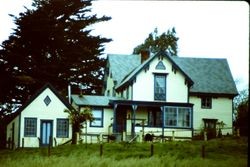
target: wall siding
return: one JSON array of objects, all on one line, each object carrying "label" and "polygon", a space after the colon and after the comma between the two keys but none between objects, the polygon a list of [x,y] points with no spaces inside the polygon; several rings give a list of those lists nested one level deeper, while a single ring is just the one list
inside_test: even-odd
[{"label": "wall siding", "polygon": [[201,129],[203,126],[203,118],[216,119],[218,119],[218,121],[222,121],[226,124],[224,127],[229,129],[227,129],[223,130],[223,134],[230,133],[228,134],[232,134],[232,99],[220,97],[216,98],[212,98],[212,108],[210,109],[202,109],[201,106],[201,98],[195,96],[191,96],[190,99],[190,103],[192,103],[194,104],[193,113],[193,123],[194,129]]},{"label": "wall siding", "polygon": [[154,73],[161,73],[168,74],[166,78],[166,101],[169,102],[184,102],[184,103],[188,101],[187,96],[188,98],[188,88],[186,84],[185,83],[185,79],[184,75],[177,70],[176,73],[172,70],[172,64],[165,58],[164,57],[163,62],[166,68],[165,70],[159,70],[155,69],[155,68],[159,61],[157,57],[150,63],[149,69],[147,70],[142,70],[136,77],[136,81],[133,85],[133,100],[150,101],[154,101]]},{"label": "wall siding", "polygon": [[[69,137],[67,138],[56,138],[56,137],[57,118],[68,118],[68,114],[63,111],[67,108],[65,106],[49,88],[47,88],[24,109],[21,114],[20,133],[20,137],[19,146],[22,146],[22,138],[24,138],[24,147],[39,147],[39,143],[38,136],[40,139],[40,131],[41,127],[40,126],[41,120],[52,120],[53,122],[53,147],[55,144],[54,139],[55,137],[57,142],[57,144],[61,144],[65,142],[70,139],[71,139],[72,133],[72,129],[70,124],[69,131]],[[24,137],[24,118],[28,118],[27,117],[33,118],[37,117],[37,128],[36,137]],[[45,96],[49,96],[51,100],[51,102],[47,107],[44,102]],[[17,118],[15,118],[15,119],[17,123]],[[11,122],[10,124],[7,126],[11,126]]]}]

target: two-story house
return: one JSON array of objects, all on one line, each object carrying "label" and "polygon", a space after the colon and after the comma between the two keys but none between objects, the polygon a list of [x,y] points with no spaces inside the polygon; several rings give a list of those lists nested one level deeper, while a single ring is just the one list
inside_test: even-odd
[{"label": "two-story house", "polygon": [[165,137],[174,135],[177,138],[190,139],[194,136],[196,132],[206,128],[214,129],[214,133],[216,133],[216,123],[222,121],[225,125],[222,134],[232,134],[233,129],[232,124],[233,99],[237,94],[237,90],[226,59],[202,58],[193,58],[172,56],[165,52],[160,52],[151,56],[148,52],[143,52],[139,55],[129,55],[111,54],[107,55],[107,63],[105,72],[103,92],[105,96],[87,96],[71,95],[72,105],[79,110],[87,106],[91,106],[95,121],[88,123],[85,133],[92,133],[115,134],[119,139],[126,140],[139,134],[143,137],[147,133]]}]

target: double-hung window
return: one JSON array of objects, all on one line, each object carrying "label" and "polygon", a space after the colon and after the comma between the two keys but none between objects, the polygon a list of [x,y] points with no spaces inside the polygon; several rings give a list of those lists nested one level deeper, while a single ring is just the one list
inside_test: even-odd
[{"label": "double-hung window", "polygon": [[90,121],[90,126],[93,127],[103,127],[103,109],[101,108],[92,108],[92,114],[94,119],[91,123]]},{"label": "double-hung window", "polygon": [[24,136],[27,137],[36,137],[37,135],[37,118],[24,118]]},{"label": "double-hung window", "polygon": [[156,100],[165,101],[166,99],[166,74],[155,74],[154,77],[154,100]]},{"label": "double-hung window", "polygon": [[178,127],[187,128],[191,127],[191,109],[187,107],[166,107],[165,110],[165,126],[170,127]]},{"label": "double-hung window", "polygon": [[210,109],[212,108],[212,98],[210,97],[202,97],[201,100],[201,108]]},{"label": "double-hung window", "polygon": [[69,119],[57,119],[57,137],[60,138],[68,138],[69,134]]}]

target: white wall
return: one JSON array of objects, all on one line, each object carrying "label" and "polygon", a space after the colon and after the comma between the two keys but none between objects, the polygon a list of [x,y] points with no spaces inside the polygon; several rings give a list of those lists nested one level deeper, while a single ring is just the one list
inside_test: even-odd
[{"label": "white wall", "polygon": [[[14,147],[17,148],[18,146],[18,138],[19,132],[18,134],[19,128],[19,116],[18,116],[10,122],[7,126],[7,128],[6,141],[8,141],[9,137],[14,143]],[[14,122],[14,139],[13,139],[12,138],[12,130],[13,132],[12,125]]]},{"label": "white wall", "polygon": [[[103,134],[107,135],[110,129],[110,133],[112,133],[113,127],[114,126],[110,126],[113,122],[113,109],[111,108],[103,108],[103,127],[92,127],[91,128],[89,120],[87,123],[87,133],[90,134],[98,135],[99,134]],[[92,138],[89,136],[87,136],[87,143],[91,143],[91,142],[95,143],[99,141],[97,141],[97,136],[92,137]],[[82,138],[84,142],[86,142],[86,138],[85,136],[86,132],[86,128],[83,128],[82,131],[82,135],[79,137]],[[83,109],[82,107],[81,109]]]},{"label": "white wall", "polygon": [[133,100],[146,101],[154,101],[154,73],[161,73],[168,74],[166,78],[166,101],[169,102],[187,102],[188,92],[188,88],[186,84],[185,86],[185,78],[183,74],[179,71],[177,70],[175,74],[173,70],[172,72],[172,65],[170,61],[164,57],[163,62],[166,68],[166,70],[159,70],[155,69],[155,68],[159,61],[157,57],[155,57],[151,62],[149,68],[149,70],[142,70],[136,77],[136,81],[133,85]]},{"label": "white wall", "polygon": [[[71,139],[72,133],[72,129],[70,124],[69,131],[69,136],[68,138],[56,138],[56,122],[57,118],[68,118],[68,113],[63,112],[66,108],[66,107],[57,97],[49,88],[47,88],[36,98],[22,111],[21,116],[20,131],[21,129],[20,138],[20,147],[22,143],[22,138],[24,138],[24,146],[27,147],[39,147],[39,143],[38,136],[40,139],[40,131],[41,127],[40,126],[41,120],[52,120],[53,122],[53,141],[55,137],[57,141],[57,144],[61,144]],[[24,137],[24,118],[25,118],[28,117],[37,118],[37,136],[35,137]],[[47,106],[45,105],[44,100],[47,95],[51,98],[51,103]],[[55,143],[53,142],[53,146]]]},{"label": "white wall", "polygon": [[216,98],[212,98],[212,108],[210,109],[202,109],[201,106],[201,98],[195,96],[191,96],[190,99],[190,103],[192,103],[194,104],[193,111],[193,125],[194,129],[201,129],[203,126],[203,118],[216,119],[218,119],[218,121],[222,121],[227,125],[223,126],[230,129],[224,130],[223,129],[223,134],[230,133],[228,134],[232,134],[232,99],[221,97]]}]

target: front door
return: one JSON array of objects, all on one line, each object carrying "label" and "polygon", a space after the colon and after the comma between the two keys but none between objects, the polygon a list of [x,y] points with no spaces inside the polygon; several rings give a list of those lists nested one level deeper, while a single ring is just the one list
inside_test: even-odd
[{"label": "front door", "polygon": [[[51,120],[42,120],[41,123],[41,146],[45,146],[49,145],[50,141],[50,138],[52,139],[53,126],[53,121]],[[52,141],[51,139],[51,143]]]}]

